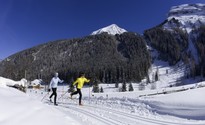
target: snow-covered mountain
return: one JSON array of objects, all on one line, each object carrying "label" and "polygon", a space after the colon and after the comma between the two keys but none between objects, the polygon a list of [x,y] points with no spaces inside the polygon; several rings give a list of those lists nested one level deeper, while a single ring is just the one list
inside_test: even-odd
[{"label": "snow-covered mountain", "polygon": [[184,30],[188,32],[189,34],[193,29],[197,28],[203,24],[205,24],[205,4],[182,4],[184,5],[174,6],[172,7],[168,14],[167,22],[165,23],[164,28],[167,29],[179,28]]},{"label": "snow-covered mountain", "polygon": [[100,33],[106,32],[111,35],[121,34],[128,31],[124,30],[126,29],[121,28],[115,24],[111,24],[113,25],[110,25],[106,27],[100,29],[93,32],[92,33],[91,35],[102,34]]},{"label": "snow-covered mountain", "polygon": [[[205,75],[205,73],[199,72],[205,70],[203,68],[205,64],[203,60],[205,58],[204,55],[204,49],[205,49],[204,45],[205,37],[204,39],[205,26],[204,28],[205,22],[205,4],[201,4],[197,3],[199,4],[185,4],[177,6],[173,6],[168,13],[168,16],[166,20],[157,26],[147,30],[145,30],[144,35],[146,40],[157,52],[159,54],[157,58],[167,61],[172,65],[175,65],[181,61],[188,67],[185,72],[185,76],[191,77],[198,76],[201,74]],[[155,55],[152,56],[155,57]]]},{"label": "snow-covered mountain", "polygon": [[[198,58],[199,53],[197,53],[201,50],[197,50],[197,39],[201,39],[201,35],[199,33],[198,29],[205,25],[205,4],[198,3],[196,4],[184,4],[177,6],[173,6],[170,10],[168,14],[168,17],[166,22],[163,26],[163,28],[168,30],[171,31],[175,31],[175,29],[180,29],[188,33],[188,47],[187,51],[191,52],[192,56],[193,56],[196,63],[199,63],[199,56]],[[196,32],[191,32],[194,31]]]}]

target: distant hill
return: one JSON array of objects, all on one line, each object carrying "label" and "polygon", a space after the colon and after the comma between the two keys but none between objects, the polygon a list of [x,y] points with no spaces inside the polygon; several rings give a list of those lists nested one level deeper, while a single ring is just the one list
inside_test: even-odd
[{"label": "distant hill", "polygon": [[44,81],[49,82],[54,72],[59,72],[61,78],[65,80],[70,81],[76,78],[80,72],[85,72],[88,77],[107,83],[116,82],[131,81],[135,82],[139,81],[146,76],[149,68],[151,64],[151,59],[148,51],[146,45],[146,43],[142,36],[138,35],[134,33],[129,33],[127,32],[120,35],[110,35],[107,33],[102,33],[98,35],[93,35],[82,38],[67,40],[61,40],[50,42],[22,51],[11,56],[4,60],[0,64],[0,75],[9,78],[17,80],[22,78],[26,76],[27,80],[32,80],[38,78],[42,78]]}]

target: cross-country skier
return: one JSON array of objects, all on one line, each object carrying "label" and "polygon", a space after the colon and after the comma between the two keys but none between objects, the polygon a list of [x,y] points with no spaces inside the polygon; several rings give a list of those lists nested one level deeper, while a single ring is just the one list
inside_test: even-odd
[{"label": "cross-country skier", "polygon": [[56,103],[57,95],[57,87],[59,82],[62,83],[63,81],[64,80],[60,80],[58,76],[58,73],[55,73],[53,78],[52,78],[50,82],[49,90],[49,92],[51,88],[52,89],[52,93],[49,98],[50,98],[51,103],[52,101],[52,99],[51,99],[54,94],[54,105],[58,106],[57,105],[59,104]]},{"label": "cross-country skier", "polygon": [[83,73],[81,73],[79,78],[77,78],[77,79],[73,84],[73,85],[77,84],[77,91],[74,92],[70,94],[72,100],[72,96],[76,94],[79,94],[79,105],[82,105],[81,101],[82,97],[82,93],[81,90],[85,82],[89,82],[90,80],[86,78],[85,79],[85,74]]}]

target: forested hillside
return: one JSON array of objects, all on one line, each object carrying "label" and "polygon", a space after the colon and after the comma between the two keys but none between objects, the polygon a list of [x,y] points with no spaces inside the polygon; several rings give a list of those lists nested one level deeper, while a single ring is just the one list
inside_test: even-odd
[{"label": "forested hillside", "polygon": [[108,35],[107,33],[103,33],[98,35],[93,35],[82,38],[67,40],[63,40],[55,41],[51,42],[28,49],[13,55],[4,60],[0,64],[0,75],[6,77],[16,80],[26,77],[29,81],[37,78],[41,78],[47,82],[51,79],[53,72],[59,72],[61,78],[68,82],[76,78],[80,72],[85,72],[88,77],[107,83],[116,82],[131,81],[135,82],[139,81],[146,76],[149,68],[151,64],[151,59],[146,47],[146,43],[142,36],[138,35],[134,33],[124,33],[120,35]]}]

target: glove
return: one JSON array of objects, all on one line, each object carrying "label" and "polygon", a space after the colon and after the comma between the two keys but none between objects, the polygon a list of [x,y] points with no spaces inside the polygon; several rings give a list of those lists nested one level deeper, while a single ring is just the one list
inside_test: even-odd
[{"label": "glove", "polygon": [[48,89],[48,93],[49,92],[52,90]]}]

